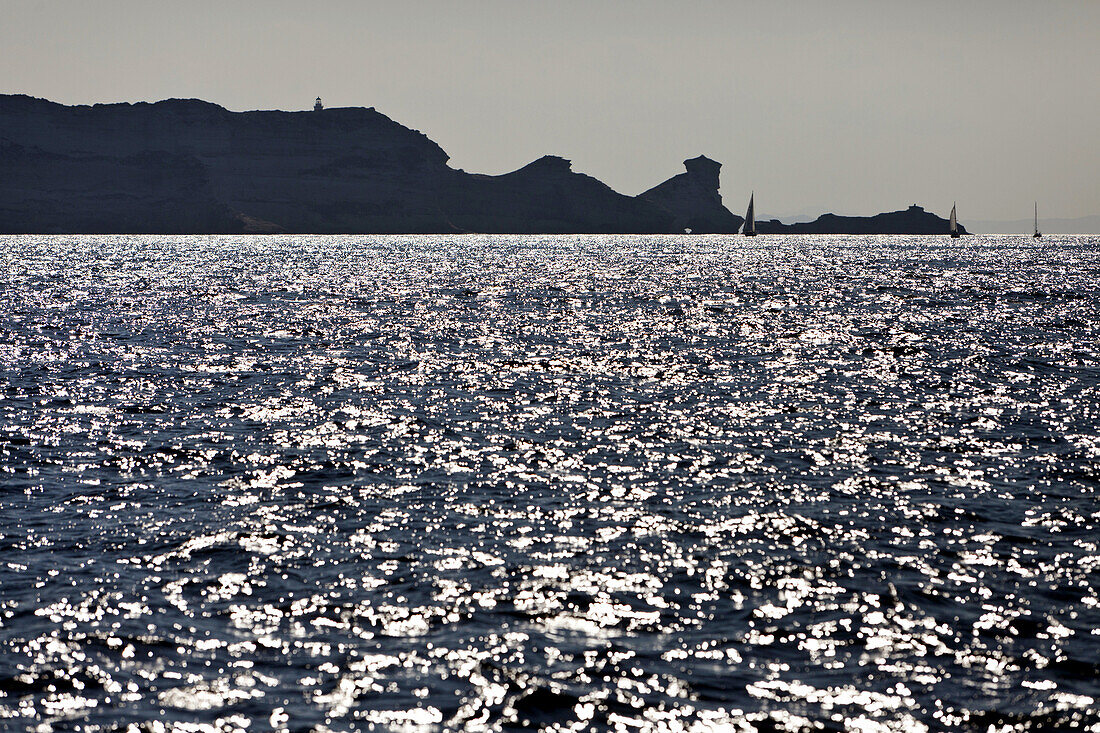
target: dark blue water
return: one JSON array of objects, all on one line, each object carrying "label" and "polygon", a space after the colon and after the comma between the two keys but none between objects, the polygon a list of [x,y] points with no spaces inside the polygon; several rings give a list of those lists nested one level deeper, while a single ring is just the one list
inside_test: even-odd
[{"label": "dark blue water", "polygon": [[554,730],[1100,730],[1100,238],[1021,238],[701,237],[5,237],[0,250],[0,728],[52,730],[497,730],[531,726]]}]

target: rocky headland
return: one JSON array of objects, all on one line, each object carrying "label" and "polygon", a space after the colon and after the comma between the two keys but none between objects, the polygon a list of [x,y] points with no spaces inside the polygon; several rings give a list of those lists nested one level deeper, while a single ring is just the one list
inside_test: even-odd
[{"label": "rocky headland", "polygon": [[[904,210],[879,214],[867,217],[839,216],[831,213],[822,215],[812,222],[784,224],[777,220],[757,221],[757,231],[761,233],[806,234],[888,234],[933,235],[948,233],[948,221],[914,204]],[[968,234],[963,225],[959,225],[960,234]]]},{"label": "rocky headland", "polygon": [[[435,142],[370,108],[344,108],[297,112],[270,111],[234,112],[204,101],[175,99],[152,103],[65,106],[25,95],[0,95],[0,233],[237,233],[260,232],[321,233],[673,233],[737,233],[744,220],[724,207],[719,191],[720,163],[701,156],[685,161],[685,171],[635,197],[621,194],[592,177],[573,171],[568,159],[546,156],[510,173],[496,176],[473,174],[448,166],[448,156]],[[945,233],[946,221],[917,208],[866,218],[826,215],[810,224],[757,223],[760,233]]]}]

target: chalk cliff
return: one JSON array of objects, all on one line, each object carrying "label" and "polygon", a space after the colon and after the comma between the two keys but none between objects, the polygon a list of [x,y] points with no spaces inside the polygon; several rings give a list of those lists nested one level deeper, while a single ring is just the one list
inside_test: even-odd
[{"label": "chalk cliff", "polygon": [[471,174],[449,167],[447,154],[426,136],[397,123],[372,108],[327,109],[308,112],[261,111],[236,113],[200,100],[170,100],[154,103],[65,106],[23,95],[0,95],[0,232],[79,232],[230,233],[235,232],[402,233],[489,232],[498,233],[657,233],[682,231],[679,223],[704,210],[716,222],[730,222],[718,196],[717,163],[707,177],[669,198],[622,196],[594,178],[572,171],[569,161],[548,155],[512,173],[496,176]]}]

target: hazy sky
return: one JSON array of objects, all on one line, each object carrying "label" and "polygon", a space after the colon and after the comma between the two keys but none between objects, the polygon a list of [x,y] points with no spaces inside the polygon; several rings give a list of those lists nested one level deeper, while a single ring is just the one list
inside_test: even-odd
[{"label": "hazy sky", "polygon": [[831,211],[863,215],[919,203],[944,215],[957,199],[961,219],[1025,218],[1036,198],[1044,215],[1070,217],[1100,212],[1100,0],[831,1],[767,2],[443,0],[402,2],[242,0],[0,0],[0,92],[25,93],[69,104],[199,97],[234,109],[308,109],[317,94],[330,106],[371,106],[436,140],[451,156],[453,165],[473,172],[503,173],[550,152],[572,159],[574,170],[594,175],[625,194],[638,193],[681,171],[683,159],[702,153],[723,162],[723,200],[739,213],[753,188],[764,215]]}]

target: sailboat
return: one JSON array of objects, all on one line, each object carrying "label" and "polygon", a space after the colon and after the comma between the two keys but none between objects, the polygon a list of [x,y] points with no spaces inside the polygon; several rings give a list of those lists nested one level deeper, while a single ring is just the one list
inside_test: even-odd
[{"label": "sailboat", "polygon": [[756,236],[754,209],[754,192],[750,194],[750,200],[746,214],[743,229],[744,236]]},{"label": "sailboat", "polygon": [[958,230],[956,207],[955,203],[953,203],[949,221],[950,233],[951,238],[959,238],[960,234]]},{"label": "sailboat", "polygon": [[1037,215],[1037,201],[1035,204],[1035,210],[1034,229],[1033,238],[1038,239],[1042,238],[1042,233],[1038,230]]}]

